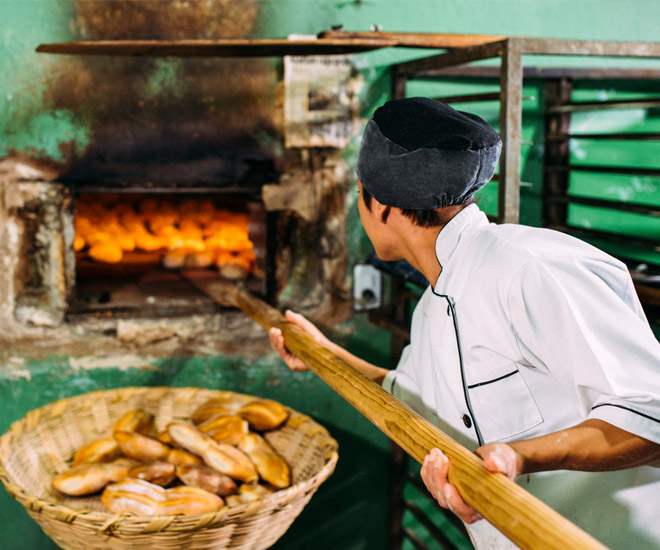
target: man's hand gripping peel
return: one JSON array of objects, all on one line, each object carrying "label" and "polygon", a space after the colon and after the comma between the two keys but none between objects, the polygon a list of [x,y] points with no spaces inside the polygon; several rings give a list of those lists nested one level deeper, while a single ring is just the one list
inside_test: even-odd
[{"label": "man's hand gripping peel", "polygon": [[[421,476],[428,490],[442,508],[448,509],[457,515],[466,523],[471,524],[483,518],[477,512],[464,502],[455,486],[448,482],[449,460],[439,449],[435,448],[425,457],[421,470]],[[476,452],[484,461],[484,465],[489,471],[502,473],[512,480],[516,478],[521,472],[521,461],[518,454],[511,446],[501,443],[491,443],[479,448]]]},{"label": "man's hand gripping peel", "polygon": [[[286,348],[284,341],[284,337],[281,330],[277,328],[271,328],[269,332],[270,343],[274,350],[278,352],[285,363],[292,371],[306,371],[310,369],[304,362]],[[298,327],[319,344],[326,348],[330,347],[331,343],[321,332],[317,327],[302,315],[289,310],[285,312],[285,319]]]}]

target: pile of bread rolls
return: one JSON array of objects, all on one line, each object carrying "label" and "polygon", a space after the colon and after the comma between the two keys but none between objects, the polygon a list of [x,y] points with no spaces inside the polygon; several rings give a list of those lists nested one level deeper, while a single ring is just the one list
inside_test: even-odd
[{"label": "pile of bread rolls", "polygon": [[262,432],[278,429],[288,417],[287,409],[275,401],[262,398],[243,403],[228,397],[209,401],[193,412],[190,422],[172,422],[160,433],[155,432],[153,416],[140,409],[130,410],[114,424],[111,434],[84,445],[74,453],[71,467],[53,478],[52,485],[59,492],[72,496],[90,495],[102,491],[101,500],[112,513],[130,513],[147,516],[206,513],[220,509],[223,505],[236,506],[254,500],[291,485],[291,472],[286,462],[263,437]]},{"label": "pile of bread rolls", "polygon": [[146,198],[134,204],[117,200],[112,196],[83,196],[78,199],[75,221],[74,249],[78,252],[83,252],[96,261],[107,263],[118,263],[122,261],[125,252],[140,250],[150,252],[161,251],[163,264],[168,269],[209,267],[215,265],[223,277],[230,279],[242,279],[247,277],[253,269],[256,256],[248,234],[249,214],[242,212],[234,212],[216,207],[212,201],[188,199],[182,200]]}]

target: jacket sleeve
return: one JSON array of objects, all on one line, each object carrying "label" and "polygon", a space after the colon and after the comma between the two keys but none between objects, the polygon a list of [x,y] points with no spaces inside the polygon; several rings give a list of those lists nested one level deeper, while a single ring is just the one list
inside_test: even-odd
[{"label": "jacket sleeve", "polygon": [[531,368],[541,369],[559,381],[573,399],[584,418],[598,418],[618,427],[652,441],[660,442],[660,346],[643,313],[627,270],[614,262],[608,263],[601,260],[577,260],[573,259],[550,266],[531,259],[513,279],[508,294],[510,321],[522,354]]},{"label": "jacket sleeve", "polygon": [[415,375],[412,347],[409,343],[404,349],[396,369],[389,372],[384,379],[381,386],[389,393],[418,413],[424,415],[426,411],[421,398],[420,391]]}]

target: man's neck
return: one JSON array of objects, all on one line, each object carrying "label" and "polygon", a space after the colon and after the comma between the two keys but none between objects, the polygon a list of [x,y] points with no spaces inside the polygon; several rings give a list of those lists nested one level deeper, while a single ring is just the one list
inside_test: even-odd
[{"label": "man's neck", "polygon": [[[442,270],[441,266],[436,255],[436,243],[438,236],[444,225],[425,228],[414,224],[402,215],[397,221],[402,246],[401,251],[404,259],[424,275],[431,285],[435,285]],[[465,205],[449,206],[449,221],[465,207]]]}]

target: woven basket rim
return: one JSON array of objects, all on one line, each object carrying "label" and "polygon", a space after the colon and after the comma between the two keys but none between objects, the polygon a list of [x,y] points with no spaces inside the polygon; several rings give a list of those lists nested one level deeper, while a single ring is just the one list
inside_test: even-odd
[{"label": "woven basket rim", "polygon": [[314,489],[333,473],[338,457],[338,445],[325,428],[307,415],[285,406],[292,416],[306,417],[315,427],[315,435],[320,438],[324,464],[322,468],[310,478],[249,503],[230,507],[226,505],[216,511],[195,515],[141,516],[89,510],[78,510],[42,497],[29,494],[23,487],[12,481],[5,465],[10,452],[11,441],[25,430],[25,426],[36,426],[40,418],[52,419],[62,415],[69,406],[79,401],[96,397],[106,398],[124,393],[176,393],[185,391],[208,394],[228,393],[241,396],[259,398],[248,394],[226,390],[216,390],[194,387],[140,386],[129,386],[110,390],[99,390],[57,400],[29,411],[20,419],[12,423],[9,428],[0,438],[0,479],[9,494],[28,510],[58,521],[93,524],[95,529],[102,525],[99,531],[106,534],[122,531],[124,527],[133,532],[137,529],[143,533],[165,531],[182,532],[218,526],[235,521],[237,517],[256,514],[262,507],[283,508],[299,495]]}]

